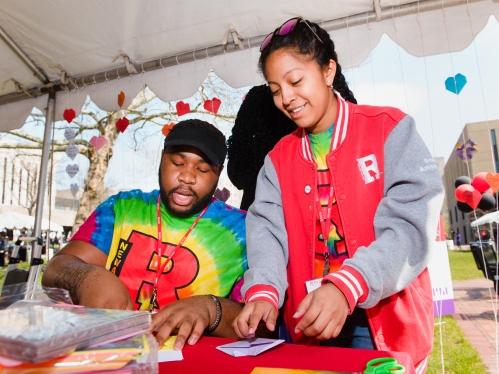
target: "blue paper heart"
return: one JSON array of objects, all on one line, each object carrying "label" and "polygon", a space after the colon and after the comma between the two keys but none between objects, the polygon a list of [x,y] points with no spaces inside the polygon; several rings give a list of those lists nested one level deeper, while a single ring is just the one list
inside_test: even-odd
[{"label": "blue paper heart", "polygon": [[450,77],[445,80],[445,86],[447,90],[456,94],[459,94],[467,82],[467,80],[465,76],[459,73],[454,77]]}]

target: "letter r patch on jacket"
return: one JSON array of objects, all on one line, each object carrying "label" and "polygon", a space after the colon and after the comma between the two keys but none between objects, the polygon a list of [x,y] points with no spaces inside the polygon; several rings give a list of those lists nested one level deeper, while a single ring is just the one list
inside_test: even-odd
[{"label": "letter r patch on jacket", "polygon": [[370,183],[380,178],[380,174],[376,158],[374,154],[372,154],[361,158],[357,158],[359,169],[366,184]]}]

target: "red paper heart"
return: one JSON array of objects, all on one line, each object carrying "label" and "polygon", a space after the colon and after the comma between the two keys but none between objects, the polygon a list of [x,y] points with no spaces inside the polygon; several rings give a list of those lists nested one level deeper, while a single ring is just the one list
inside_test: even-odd
[{"label": "red paper heart", "polygon": [[129,125],[129,120],[125,117],[124,117],[120,119],[116,122],[116,128],[122,133],[126,130]]},{"label": "red paper heart", "polygon": [[71,123],[76,116],[75,111],[72,109],[66,109],[63,114],[63,118],[69,123]]},{"label": "red paper heart", "polygon": [[182,102],[184,101],[180,101],[176,103],[177,116],[178,114],[179,118],[181,116],[189,113],[190,111],[190,105],[187,103]]},{"label": "red paper heart", "polygon": [[90,139],[90,143],[95,149],[99,150],[107,143],[107,139],[103,136],[102,135],[98,137],[94,136]]},{"label": "red paper heart", "polygon": [[221,100],[215,97],[211,100],[206,100],[204,103],[204,109],[211,112],[215,114],[217,114],[221,104]]},{"label": "red paper heart", "polygon": [[486,178],[486,180],[489,185],[492,189],[495,194],[499,189],[499,174],[497,174],[487,173]]},{"label": "red paper heart", "polygon": [[468,204],[474,210],[476,209],[479,204],[482,197],[480,192],[478,190],[474,189],[473,191],[467,191],[463,192],[463,196],[464,202]]},{"label": "red paper heart", "polygon": [[164,125],[162,129],[162,134],[166,137],[172,129],[175,124],[175,123],[171,122],[173,123],[167,124],[169,125]]},{"label": "red paper heart", "polygon": [[119,95],[118,93],[118,104],[121,109],[124,103],[125,97],[125,95],[123,91],[120,91]]}]

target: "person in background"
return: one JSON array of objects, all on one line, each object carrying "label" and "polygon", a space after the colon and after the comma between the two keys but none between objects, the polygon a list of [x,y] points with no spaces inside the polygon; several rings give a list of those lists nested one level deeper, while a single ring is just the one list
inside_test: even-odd
[{"label": "person in background", "polygon": [[228,140],[228,153],[227,174],[232,183],[239,189],[244,191],[240,206],[241,210],[247,210],[254,200],[258,173],[263,165],[265,157],[280,139],[294,131],[297,127],[295,123],[281,112],[275,105],[269,88],[266,84],[250,88],[238,112],[232,132]]},{"label": "person in background", "polygon": [[251,338],[262,319],[269,330],[276,329],[277,309],[283,306],[284,328],[281,336],[296,343],[409,352],[419,374],[425,371],[433,343],[433,313],[432,292],[427,266],[429,262],[443,197],[443,186],[435,161],[417,132],[414,120],[399,109],[358,105],[343,76],[334,45],[328,33],[318,25],[297,17],[286,22],[265,38],[260,48],[259,66],[267,81],[277,107],[300,128],[282,139],[266,157],[258,178],[255,200],[249,209],[247,217],[248,266],[242,290],[246,305],[232,325],[240,338]]},{"label": "person in background", "polygon": [[0,267],[4,267],[5,265],[5,257],[8,253],[9,245],[9,241],[7,238],[6,234],[3,230],[1,233],[0,231]]},{"label": "person in background", "polygon": [[456,245],[460,250],[461,248],[461,234],[458,232],[456,235]]}]

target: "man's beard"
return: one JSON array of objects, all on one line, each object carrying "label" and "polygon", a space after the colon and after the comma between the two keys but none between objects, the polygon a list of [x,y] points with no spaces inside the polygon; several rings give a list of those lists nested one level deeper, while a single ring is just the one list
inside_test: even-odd
[{"label": "man's beard", "polygon": [[174,215],[180,218],[186,218],[198,213],[203,209],[209,204],[218,184],[216,182],[210,192],[200,198],[195,191],[193,191],[190,187],[184,186],[183,187],[189,189],[193,195],[194,203],[191,208],[185,211],[178,211],[171,205],[169,197],[171,197],[174,192],[181,187],[181,186],[174,188],[167,192],[162,182],[161,165],[159,171],[159,180],[160,194],[161,200],[164,205],[169,212]]}]

